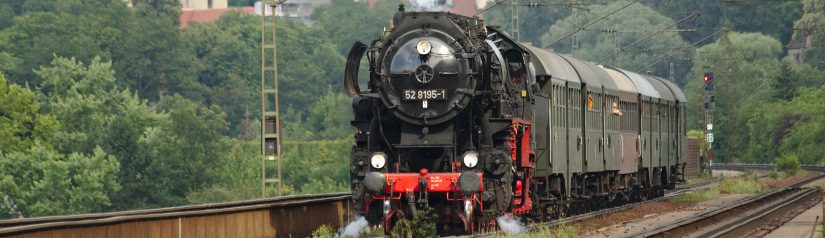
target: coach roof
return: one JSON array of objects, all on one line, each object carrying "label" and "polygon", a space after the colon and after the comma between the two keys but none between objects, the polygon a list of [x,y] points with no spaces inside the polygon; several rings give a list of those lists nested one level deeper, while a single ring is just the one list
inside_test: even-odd
[{"label": "coach roof", "polygon": [[661,98],[659,93],[647,79],[640,75],[634,72],[629,71],[620,69],[623,73],[629,77],[636,87],[640,94],[650,97]]},{"label": "coach roof", "polygon": [[549,76],[549,77],[566,81],[581,83],[581,80],[572,65],[560,56],[548,50],[542,49],[529,45],[522,44],[522,46],[530,51],[531,58],[531,62],[533,62],[536,76]]}]

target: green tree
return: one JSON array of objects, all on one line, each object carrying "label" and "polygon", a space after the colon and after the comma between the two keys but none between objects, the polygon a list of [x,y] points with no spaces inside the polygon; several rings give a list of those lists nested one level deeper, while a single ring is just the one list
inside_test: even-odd
[{"label": "green tree", "polygon": [[36,141],[44,140],[51,137],[59,127],[57,120],[52,116],[40,114],[39,111],[41,106],[33,92],[25,88],[13,84],[9,85],[6,81],[4,76],[0,72],[0,106],[0,154],[25,150],[33,146]]},{"label": "green tree", "polygon": [[[123,189],[116,195],[112,205],[119,210],[147,207],[144,196],[153,192],[150,185],[154,181],[149,181],[151,177],[149,171],[155,158],[147,156],[144,137],[147,132],[166,118],[162,115],[157,113],[149,107],[146,100],[142,100],[138,96],[127,91],[121,91],[118,95],[118,102],[112,105],[112,109],[110,123],[105,131],[109,132],[101,136],[105,142],[104,148],[119,159],[122,168],[117,178]],[[161,204],[153,204],[157,207]]]},{"label": "green tree", "polygon": [[[620,14],[611,16],[576,34],[578,51],[572,52],[572,38],[560,39],[577,29],[628,4],[628,1],[617,1],[604,6],[591,6],[591,14],[575,17],[569,17],[561,21],[556,22],[541,38],[541,46],[551,46],[559,52],[571,54],[576,57],[604,64],[609,64],[635,71],[646,70],[642,68],[654,62],[658,58],[672,53],[660,49],[684,47],[688,44],[677,33],[671,32],[663,32],[646,39],[653,32],[672,24],[674,20],[659,14],[649,7],[639,4],[632,4],[621,12],[632,12],[636,14]],[[690,67],[690,63],[673,58],[669,59],[675,63],[676,75],[683,75],[685,70]],[[663,63],[649,69],[661,75],[667,75],[669,69],[667,64]],[[690,52],[685,52],[683,57],[690,57]],[[619,33],[611,33],[612,30],[619,30]],[[636,45],[630,46],[636,42],[641,42]],[[621,48],[621,52],[613,54]]]},{"label": "green tree", "polygon": [[283,166],[283,173],[284,183],[295,188],[300,188],[300,193],[337,192],[346,191],[349,189],[348,160],[349,151],[352,145],[351,138],[343,138],[343,139],[324,141],[288,141],[284,143]]},{"label": "green tree", "polygon": [[[519,6],[519,40],[523,42],[529,42],[537,46],[541,44],[541,36],[550,31],[550,27],[554,25],[557,21],[562,20],[572,15],[573,8],[569,8],[560,6],[536,7]],[[484,13],[485,24],[499,26],[510,35],[513,31],[511,22],[512,12],[512,1],[507,0],[503,2]],[[580,15],[588,10],[578,8],[574,11],[579,11]],[[518,1],[519,4],[523,5],[528,3],[528,1]],[[488,7],[495,3],[495,1],[488,1]],[[584,6],[585,8],[590,6]]]},{"label": "green tree", "polygon": [[261,180],[260,141],[249,141],[233,140],[227,154],[227,158],[219,161],[215,172],[216,182],[208,187],[189,193],[186,197],[189,203],[197,204],[243,200],[259,198],[261,191]]},{"label": "green tree", "polygon": [[[115,0],[76,1],[25,1],[21,7],[20,14],[13,19],[13,24],[0,31],[0,51],[15,57],[18,61],[13,68],[6,68],[10,81],[35,86],[39,84],[33,72],[38,67],[49,63],[55,55],[70,56],[86,62],[98,56],[105,60],[111,60],[111,49],[118,47],[122,37],[121,27],[131,13],[123,1]],[[44,8],[35,7],[42,3]]]},{"label": "green tree", "polygon": [[61,13],[39,12],[22,15],[15,18],[15,25],[0,32],[0,51],[4,51],[20,59],[20,64],[8,72],[12,81],[21,84],[28,83],[32,85],[39,85],[32,69],[50,62],[53,54],[64,55],[71,55],[83,59],[88,59],[93,56],[99,47],[94,45],[88,36],[81,35],[74,33],[82,31],[79,26],[77,17],[69,14]]},{"label": "green tree", "polygon": [[781,144],[780,149],[781,153],[793,153],[798,155],[802,164],[823,164],[825,161],[825,149],[822,145],[825,141],[825,112],[825,103],[822,99],[825,95],[825,88],[820,88],[812,89],[806,89],[788,105],[793,111],[792,115],[797,115],[799,119],[790,129]]},{"label": "green tree", "polygon": [[278,21],[283,24],[278,26],[279,88],[280,92],[281,108],[293,107],[302,110],[311,106],[315,100],[329,90],[341,90],[343,83],[340,77],[343,73],[345,58],[337,52],[335,47],[323,32],[305,26],[298,22]]},{"label": "green tree", "polygon": [[[689,81],[685,89],[690,104],[689,108],[701,108],[704,101],[701,94],[703,83],[701,77],[705,71],[711,71],[715,73],[715,90],[716,106],[713,118],[715,137],[714,149],[716,158],[720,158],[724,161],[733,161],[742,157],[747,149],[748,142],[759,137],[749,137],[747,123],[756,113],[757,108],[772,97],[771,78],[782,65],[778,58],[782,52],[782,46],[777,39],[757,33],[744,33],[730,32],[723,36],[715,42],[697,49],[697,53],[693,60],[694,66],[687,78],[696,79]],[[699,124],[698,115],[694,113],[688,115],[688,123],[690,128],[701,128]]]},{"label": "green tree", "polygon": [[237,7],[248,6],[252,6],[258,1],[254,0],[228,0],[228,5],[231,6]]},{"label": "green tree", "polygon": [[35,73],[43,80],[39,90],[45,102],[44,110],[54,116],[61,121],[62,126],[60,130],[54,134],[52,141],[58,150],[64,153],[75,152],[91,153],[95,146],[107,144],[106,137],[110,125],[119,122],[112,120],[117,117],[114,108],[121,98],[115,87],[114,71],[111,70],[111,63],[100,62],[100,58],[94,58],[88,67],[72,58],[56,57],[51,64],[40,68]]},{"label": "green tree", "polygon": [[3,4],[0,4],[0,30],[2,30],[12,25],[13,25],[15,13],[13,8],[11,6]]},{"label": "green tree", "polygon": [[792,154],[798,156],[801,164],[823,164],[825,160],[821,154],[825,152],[821,145],[825,138],[825,129],[822,125],[825,121],[825,116],[823,112],[825,105],[819,97],[825,96],[825,88],[801,88],[798,96],[789,101],[778,101],[761,105],[755,112],[753,117],[748,121],[749,135],[752,139],[748,149],[748,162],[770,163],[775,158],[782,157],[779,155]]},{"label": "green tree", "polygon": [[20,60],[9,53],[5,52],[0,52],[0,72],[14,70],[14,69],[20,62]]},{"label": "green tree", "polygon": [[227,139],[222,134],[228,129],[223,112],[216,106],[208,107],[177,95],[163,97],[157,106],[164,119],[157,125],[146,130],[139,141],[140,155],[144,157],[147,162],[143,176],[144,181],[139,184],[137,191],[152,191],[147,194],[142,194],[138,201],[143,206],[165,206],[186,204],[186,196],[190,193],[210,186],[217,181],[216,170],[224,159],[229,148]]},{"label": "green tree", "polygon": [[789,42],[792,31],[793,21],[801,15],[801,4],[797,1],[770,1],[766,2],[744,1],[714,1],[710,0],[690,1],[651,0],[643,2],[665,15],[675,19],[681,18],[692,11],[700,11],[702,15],[679,25],[681,29],[696,29],[692,32],[686,32],[681,35],[690,42],[694,42],[724,27],[729,27],[732,31],[743,32],[759,32],[777,39],[783,42]]},{"label": "green tree", "polygon": [[234,14],[226,14],[216,22],[203,24],[193,24],[183,31],[183,38],[187,44],[194,52],[201,70],[198,74],[198,82],[209,88],[206,102],[218,105],[226,112],[228,121],[232,127],[232,134],[237,134],[242,130],[240,123],[248,117],[259,118],[260,100],[260,18],[252,16],[242,16]]},{"label": "green tree", "polygon": [[330,39],[335,48],[340,55],[346,55],[355,41],[360,41],[368,44],[372,40],[380,35],[383,28],[389,27],[390,21],[398,6],[396,1],[379,1],[373,9],[369,9],[368,5],[363,1],[358,2],[349,0],[332,0],[331,4],[319,7],[314,10],[312,17],[315,22],[314,27],[327,33],[324,38]]},{"label": "green tree", "polygon": [[803,49],[805,52],[804,56],[805,62],[807,62],[820,70],[825,69],[825,47],[822,46],[825,44],[825,19],[825,0],[803,0],[803,15],[794,23],[793,27],[799,31],[795,31],[793,37],[799,41],[807,43],[804,47],[812,46],[813,47]]},{"label": "green tree", "polygon": [[352,112],[351,99],[346,95],[339,93],[335,94],[329,93],[321,97],[310,109],[307,124],[313,131],[320,132],[317,139],[325,139],[329,140],[341,138],[348,138],[355,132],[349,122],[352,118]]},{"label": "green tree", "polygon": [[122,80],[120,85],[127,86],[140,93],[142,97],[155,101],[165,94],[177,93],[196,100],[203,100],[205,89],[196,79],[197,73],[200,69],[200,65],[196,64],[194,53],[187,47],[182,38],[176,22],[164,19],[166,13],[147,7],[137,7],[134,17],[125,23],[123,39],[113,51],[113,65],[118,78]]},{"label": "green tree", "polygon": [[36,143],[28,149],[0,155],[0,197],[4,197],[5,202],[0,204],[0,218],[27,217],[98,212],[107,211],[111,203],[110,197],[120,189],[116,176],[119,168],[118,161],[98,148],[88,155],[77,153],[64,155],[49,149],[49,146],[40,143]]}]

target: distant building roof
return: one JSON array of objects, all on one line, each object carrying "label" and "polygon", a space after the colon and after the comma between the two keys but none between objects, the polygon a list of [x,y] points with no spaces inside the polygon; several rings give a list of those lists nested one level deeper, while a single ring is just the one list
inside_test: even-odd
[{"label": "distant building roof", "polygon": [[212,22],[217,20],[224,14],[231,12],[243,14],[255,14],[254,7],[244,7],[242,8],[234,8],[212,9],[201,9],[197,10],[193,9],[183,9],[180,18],[180,28],[182,29],[188,27],[190,23]]},{"label": "distant building roof", "polygon": [[453,0],[453,5],[451,9],[450,8],[450,12],[461,15],[468,16],[472,16],[476,14],[477,12],[477,5],[475,0]]}]

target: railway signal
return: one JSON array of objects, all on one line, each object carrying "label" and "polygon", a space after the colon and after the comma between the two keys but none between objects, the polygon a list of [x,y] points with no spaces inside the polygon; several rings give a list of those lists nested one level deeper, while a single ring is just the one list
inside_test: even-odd
[{"label": "railway signal", "polygon": [[714,77],[714,73],[712,72],[705,72],[703,77],[704,85],[704,91],[708,92],[712,92],[715,91],[715,86],[713,81]]},{"label": "railway signal", "polygon": [[711,94],[705,94],[704,97],[704,109],[707,110],[711,110],[715,109],[715,95]]}]

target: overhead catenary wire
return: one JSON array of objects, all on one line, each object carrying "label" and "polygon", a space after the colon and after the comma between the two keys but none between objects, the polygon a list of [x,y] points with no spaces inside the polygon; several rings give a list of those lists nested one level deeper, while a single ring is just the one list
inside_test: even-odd
[{"label": "overhead catenary wire", "polygon": [[550,48],[550,46],[563,40],[595,24],[620,11],[640,1],[641,0],[634,0],[623,6],[601,17],[570,33],[550,43],[543,48]]},{"label": "overhead catenary wire", "polygon": [[495,3],[489,6],[474,14],[473,17],[475,17],[493,8],[494,7],[499,5],[506,1],[504,0],[495,0]]},{"label": "overhead catenary wire", "polygon": [[[627,30],[607,29],[588,29],[590,30],[585,30],[583,31],[593,32],[614,33],[643,33],[654,32],[657,30]],[[692,28],[688,29],[683,29],[665,30],[661,32],[695,32],[698,30],[695,28]]]},{"label": "overhead catenary wire", "polygon": [[655,32],[626,46],[620,48],[609,55],[604,57],[597,61],[599,64],[605,60],[623,51],[627,48],[632,47],[651,38],[656,35],[682,22],[692,18],[700,15],[700,11],[695,11],[690,15],[675,22],[663,28],[662,28]]},{"label": "overhead catenary wire", "polygon": [[694,47],[718,34],[723,32],[727,32],[728,30],[727,28],[723,28],[693,43],[687,47],[683,49],[677,51],[669,55],[663,56],[658,58],[652,63],[637,69],[637,72],[643,72],[664,60],[674,56],[687,49],[693,48]]},{"label": "overhead catenary wire", "polygon": [[665,51],[680,50],[694,47],[691,45],[687,45],[689,46],[670,47],[662,48],[643,48],[629,49],[629,51],[640,52],[648,52]]},{"label": "overhead catenary wire", "polygon": [[589,11],[590,9],[581,6],[585,6],[592,5],[594,4],[582,3],[569,3],[571,2],[565,3],[543,3],[533,2],[531,3],[523,4],[520,6],[524,6],[530,8],[552,7],[556,7],[573,8]]}]

